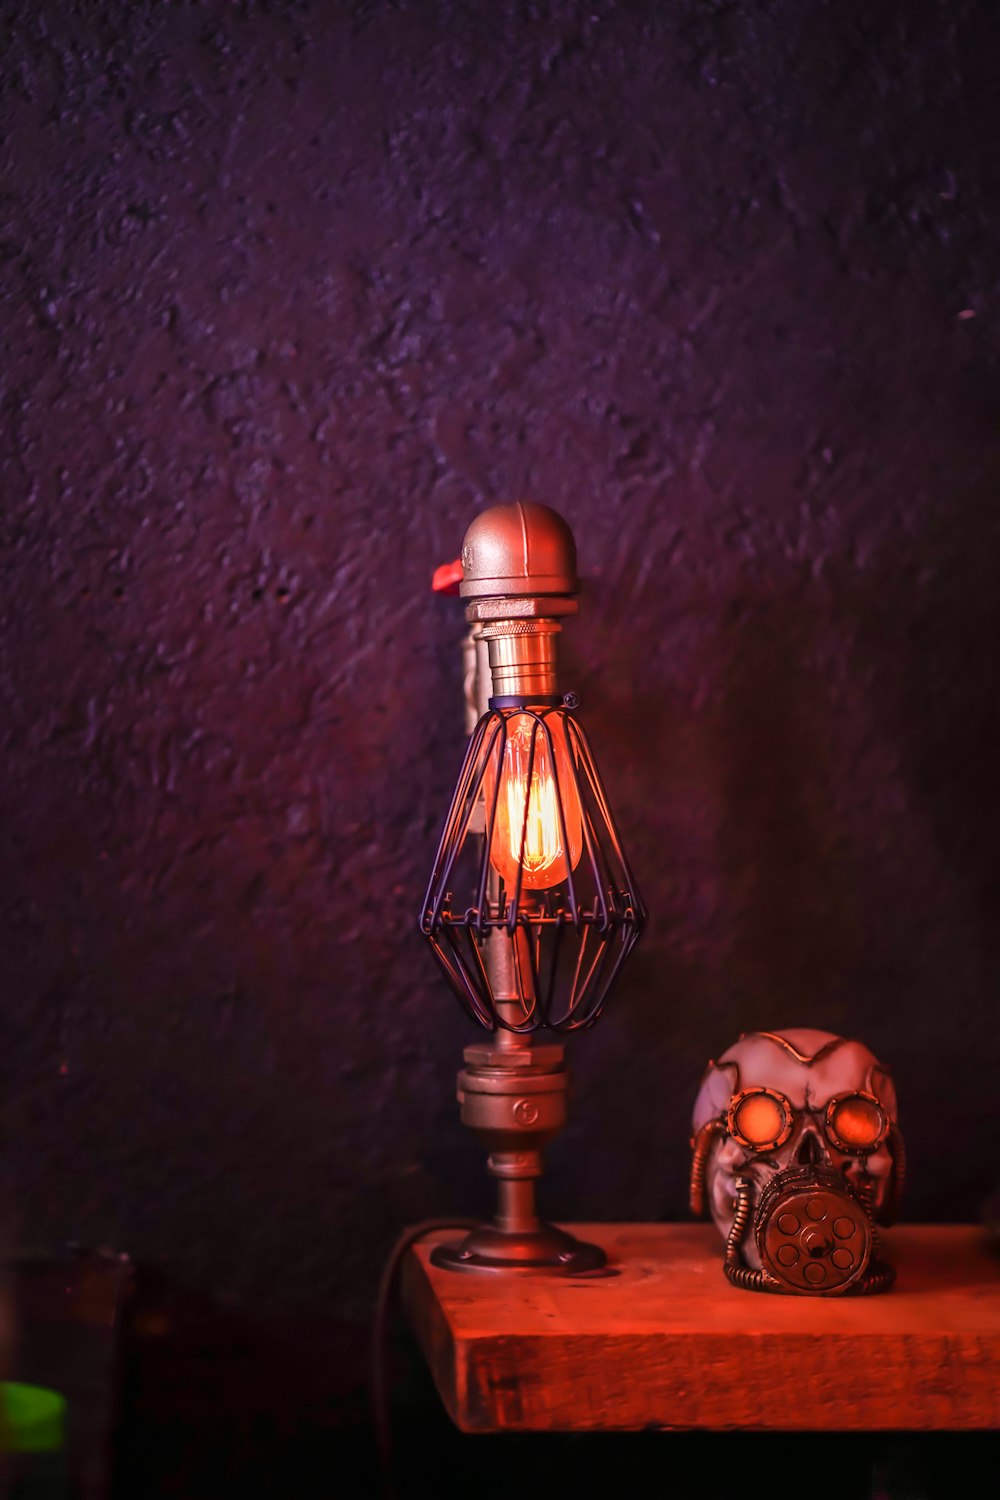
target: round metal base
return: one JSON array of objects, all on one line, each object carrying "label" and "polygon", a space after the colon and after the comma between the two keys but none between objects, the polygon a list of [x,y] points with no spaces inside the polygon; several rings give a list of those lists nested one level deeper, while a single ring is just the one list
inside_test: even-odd
[{"label": "round metal base", "polygon": [[463,1241],[438,1246],[432,1251],[430,1259],[435,1266],[450,1270],[489,1272],[529,1272],[534,1274],[575,1275],[602,1269],[607,1265],[606,1255],[599,1247],[580,1241],[553,1226],[543,1224],[537,1231],[522,1233],[507,1233],[485,1224],[470,1232]]}]

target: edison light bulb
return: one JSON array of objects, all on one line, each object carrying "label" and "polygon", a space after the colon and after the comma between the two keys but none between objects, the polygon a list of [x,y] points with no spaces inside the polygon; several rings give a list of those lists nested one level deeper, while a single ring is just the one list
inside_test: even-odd
[{"label": "edison light bulb", "polygon": [[[564,719],[560,714],[549,715],[541,722],[529,713],[515,713],[508,718],[506,743],[498,742],[484,780],[488,810],[496,793],[496,814],[489,860],[510,890],[515,889],[520,865],[522,889],[541,890],[559,885],[578,864],[582,850],[582,822],[581,809]],[[499,759],[499,787],[496,791],[496,763]]]}]

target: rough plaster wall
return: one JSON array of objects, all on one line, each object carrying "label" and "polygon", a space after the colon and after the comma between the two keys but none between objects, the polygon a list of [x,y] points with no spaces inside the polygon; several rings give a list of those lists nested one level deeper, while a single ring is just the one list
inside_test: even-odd
[{"label": "rough plaster wall", "polygon": [[577,1113],[551,1154],[545,1206],[563,1218],[684,1216],[688,1113],[703,1063],[748,1026],[799,1023],[858,1033],[895,1068],[912,1162],[908,1217],[975,1218],[993,1179],[981,1122],[996,1081],[998,593],[996,26],[988,4],[618,4],[43,4],[2,7],[3,537],[0,878],[4,1179],[25,1239],[107,1241],[191,1284],[272,1310],[315,1309],[359,1323],[391,1237],[426,1212],[487,1210],[490,1190],[453,1106],[453,1075],[469,1031],[414,933],[423,884],[461,750],[460,607],[427,586],[484,502],[526,494],[556,505],[576,528],[585,583],[582,615],[565,633],[566,685],[577,688],[653,916],[649,934],[599,1030],[573,1047]]}]

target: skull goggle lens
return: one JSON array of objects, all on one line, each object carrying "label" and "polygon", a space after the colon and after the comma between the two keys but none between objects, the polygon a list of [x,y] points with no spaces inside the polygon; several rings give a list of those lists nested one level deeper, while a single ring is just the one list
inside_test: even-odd
[{"label": "skull goggle lens", "polygon": [[763,1088],[744,1090],[734,1097],[729,1107],[727,1123],[730,1134],[742,1145],[758,1152],[774,1150],[786,1141],[792,1129],[792,1112],[788,1101],[775,1091]]},{"label": "skull goggle lens", "polygon": [[888,1122],[882,1109],[873,1096],[860,1092],[836,1097],[829,1102],[826,1113],[826,1130],[833,1144],[844,1153],[871,1152],[883,1141],[888,1127]]}]

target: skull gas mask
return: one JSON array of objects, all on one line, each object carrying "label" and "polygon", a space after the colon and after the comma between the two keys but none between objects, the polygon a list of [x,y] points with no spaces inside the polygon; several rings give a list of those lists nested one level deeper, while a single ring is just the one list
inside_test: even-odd
[{"label": "skull gas mask", "polygon": [[878,1292],[891,1286],[895,1271],[880,1261],[876,1221],[891,1224],[902,1185],[905,1162],[891,1077],[865,1045],[818,1030],[795,1030],[747,1033],[706,1070],[695,1104],[692,1125],[691,1209],[700,1217],[707,1206],[726,1243],[724,1270],[733,1284],[749,1289],[815,1295]]}]

